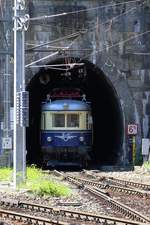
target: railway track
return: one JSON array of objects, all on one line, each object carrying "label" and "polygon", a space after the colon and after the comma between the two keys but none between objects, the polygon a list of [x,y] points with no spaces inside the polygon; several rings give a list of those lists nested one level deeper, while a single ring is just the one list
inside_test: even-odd
[{"label": "railway track", "polygon": [[125,193],[131,195],[135,195],[139,197],[150,197],[150,192],[146,191],[138,190],[139,189],[134,189],[123,187],[118,186],[109,184],[107,184],[109,183],[105,184],[101,182],[97,182],[81,178],[69,176],[72,177],[74,179],[75,179],[82,182],[84,184],[85,184],[97,187],[103,189],[110,190],[114,192],[120,192]]},{"label": "railway track", "polygon": [[14,221],[14,220],[20,223],[20,222],[23,223],[25,222],[29,224],[40,224],[44,225],[48,224],[55,225],[53,224],[62,225],[69,225],[70,223],[58,221],[59,220],[52,220],[41,217],[38,217],[25,214],[16,212],[14,211],[0,209],[0,217],[2,218],[6,218],[7,220]]},{"label": "railway track", "polygon": [[[83,189],[94,195],[98,198],[102,199],[108,206],[120,212],[124,215],[133,220],[138,221],[144,223],[150,224],[150,219],[144,216],[138,212],[123,204],[113,199],[102,192],[94,188],[88,187],[90,186],[85,186],[85,184],[94,186],[95,188],[95,182],[89,181],[87,182],[83,179],[71,176],[67,176],[57,171],[55,171],[55,175],[56,174],[60,176],[63,176],[64,178],[65,179],[72,183],[76,185],[80,188],[85,188]],[[98,186],[99,188],[103,187],[103,184],[102,186]]]},{"label": "railway track", "polygon": [[[56,216],[60,216],[70,218],[76,220],[80,220],[85,222],[89,222],[90,225],[92,221],[99,224],[103,224],[108,225],[106,224],[126,225],[145,225],[145,223],[127,220],[114,217],[111,217],[99,215],[91,213],[82,212],[70,210],[56,208],[43,205],[35,204],[36,203],[31,203],[16,201],[12,201],[4,199],[0,199],[0,202],[1,206],[12,206],[26,209],[35,210],[39,212],[42,212],[51,214]],[[0,209],[0,216],[21,221],[23,221],[27,222],[31,224],[45,224],[43,225],[50,224],[56,224],[65,225],[70,224],[72,223],[57,221],[59,220],[51,220],[40,217],[37,217],[11,211]]]},{"label": "railway track", "polygon": [[93,174],[88,172],[85,170],[84,169],[84,173],[88,175],[89,176],[94,177],[92,178],[97,178],[101,181],[109,181],[117,185],[122,185],[126,187],[138,188],[146,191],[150,191],[150,185],[148,184],[141,183],[130,181],[120,179],[112,177],[110,177],[102,176],[102,177],[97,175],[95,172],[93,176]]},{"label": "railway track", "polygon": [[138,188],[143,190],[150,191],[150,185],[146,184],[140,183],[129,181],[127,181],[111,177],[107,177],[109,178],[104,178],[107,180],[116,183],[114,184],[119,184],[123,185],[127,187]]}]

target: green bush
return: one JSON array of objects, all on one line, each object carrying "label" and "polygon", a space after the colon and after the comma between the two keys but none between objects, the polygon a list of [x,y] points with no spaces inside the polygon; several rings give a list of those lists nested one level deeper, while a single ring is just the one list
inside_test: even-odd
[{"label": "green bush", "polygon": [[35,183],[31,185],[31,187],[30,192],[35,193],[37,195],[42,196],[49,195],[58,197],[61,196],[67,196],[71,194],[70,189],[64,185],[51,181],[45,180],[41,180],[41,182]]},{"label": "green bush", "polygon": [[8,182],[12,181],[12,169],[10,168],[0,168],[0,181],[10,181]]},{"label": "green bush", "polygon": [[[52,179],[50,176],[51,175],[45,175],[42,171],[42,170],[38,168],[34,165],[30,166],[32,167],[27,167],[27,178],[24,184],[19,185],[18,189],[19,188],[24,188],[28,190],[29,192],[37,195],[40,196],[48,195],[53,196],[67,196],[71,194],[71,191],[67,186],[54,181]],[[12,176],[13,170],[10,168],[0,168],[0,181],[8,181],[8,182],[12,181]]]},{"label": "green bush", "polygon": [[27,168],[27,180],[25,186],[27,188],[28,188],[30,192],[40,196],[48,195],[55,196],[67,196],[71,194],[71,190],[66,186],[62,184],[58,183],[57,183],[51,179],[50,181],[50,175],[45,175],[43,174],[41,169],[35,168],[37,167],[33,165],[33,166]]},{"label": "green bush", "polygon": [[144,162],[143,167],[146,169],[150,170],[150,162]]}]

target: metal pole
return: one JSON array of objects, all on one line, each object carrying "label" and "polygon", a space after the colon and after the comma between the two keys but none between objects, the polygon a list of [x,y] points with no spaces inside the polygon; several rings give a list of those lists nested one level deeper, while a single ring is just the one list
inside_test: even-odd
[{"label": "metal pole", "polygon": [[132,151],[133,163],[135,166],[136,156],[136,139],[134,135],[133,134],[132,141]]},{"label": "metal pole", "polygon": [[26,124],[24,124],[24,119],[26,122],[26,119],[24,115],[24,112],[28,111],[28,107],[27,106],[27,111],[24,106],[24,102],[25,84],[25,74],[24,43],[24,36],[25,30],[27,30],[26,24],[28,16],[28,15],[23,14],[25,13],[25,1],[23,0],[14,0],[14,131],[13,135],[14,161],[13,159],[14,165],[14,187],[16,188],[17,185],[22,182],[25,181],[26,175],[26,143],[25,138],[26,132],[25,128]]},{"label": "metal pole", "polygon": [[16,18],[17,14],[16,8],[17,2],[16,0],[14,2],[14,125],[13,140],[14,156],[13,155],[14,171],[14,186],[16,189],[17,181],[17,170],[18,172],[17,163],[17,157],[16,159],[17,154],[17,150],[16,147],[17,149],[16,136],[17,129],[16,120],[16,93],[17,95],[16,91],[16,87],[17,73],[16,69],[17,65],[16,59],[17,57],[17,51],[16,53],[17,47],[17,39],[16,41],[17,35],[17,22]]},{"label": "metal pole", "polygon": [[11,26],[10,28],[11,24],[7,22],[9,21],[11,15],[10,11],[9,6],[11,7],[11,3],[6,2],[3,9],[4,12],[2,13],[4,17],[8,18],[2,26],[2,32],[4,37],[5,43],[5,66],[3,80],[3,97],[4,115],[3,130],[2,141],[2,145],[3,153],[5,156],[7,160],[7,164],[4,165],[7,166],[11,166],[12,160],[11,161],[12,147],[12,140],[10,126],[10,102],[11,104],[10,97],[10,87],[11,89],[10,82],[11,77],[10,70],[10,56],[9,54],[11,42],[11,31],[10,33]]}]

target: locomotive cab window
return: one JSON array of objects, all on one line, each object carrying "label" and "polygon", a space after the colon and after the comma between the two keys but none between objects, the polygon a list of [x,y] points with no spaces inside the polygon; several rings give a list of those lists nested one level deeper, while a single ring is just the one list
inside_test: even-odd
[{"label": "locomotive cab window", "polygon": [[52,127],[65,127],[65,115],[63,114],[53,114],[52,117]]},{"label": "locomotive cab window", "polygon": [[79,128],[79,114],[68,114],[67,117],[67,127],[74,127]]}]

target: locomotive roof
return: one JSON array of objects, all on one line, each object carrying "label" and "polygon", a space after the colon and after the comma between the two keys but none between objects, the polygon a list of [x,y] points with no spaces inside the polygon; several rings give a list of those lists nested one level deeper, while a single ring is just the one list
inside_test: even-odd
[{"label": "locomotive roof", "polygon": [[42,104],[42,111],[86,111],[90,110],[90,105],[83,101],[75,100],[71,100],[66,99],[62,100],[57,100],[49,102],[46,102]]}]

